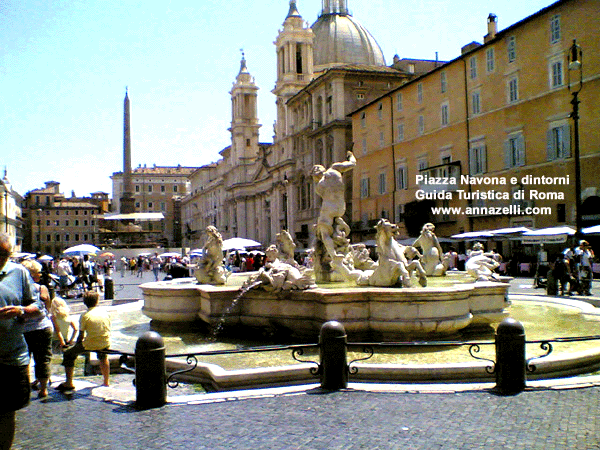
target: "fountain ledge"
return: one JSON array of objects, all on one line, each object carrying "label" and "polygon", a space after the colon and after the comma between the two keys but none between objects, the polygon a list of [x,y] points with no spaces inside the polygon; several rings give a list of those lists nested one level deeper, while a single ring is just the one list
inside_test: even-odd
[{"label": "fountain ledge", "polygon": [[261,290],[250,290],[234,304],[235,299],[239,294],[239,287],[229,286],[197,285],[193,279],[179,279],[141,284],[145,304],[141,311],[153,320],[160,322],[192,322],[199,319],[211,326],[217,326],[223,319],[226,327],[240,325],[276,331],[282,330],[294,335],[314,337],[324,322],[335,320],[342,322],[349,336],[368,335],[383,339],[392,339],[401,334],[451,334],[470,325],[484,325],[500,321],[509,314],[504,310],[509,306],[508,295],[508,284],[495,282],[461,283],[449,287],[425,288],[393,288],[359,287],[328,289],[319,287],[311,289],[271,293]]}]

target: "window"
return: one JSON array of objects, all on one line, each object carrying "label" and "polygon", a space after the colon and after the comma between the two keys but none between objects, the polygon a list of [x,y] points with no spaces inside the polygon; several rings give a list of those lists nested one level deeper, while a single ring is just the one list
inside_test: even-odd
[{"label": "window", "polygon": [[415,73],[415,71],[416,67],[414,63],[409,63],[408,70],[409,68],[409,73]]},{"label": "window", "polygon": [[424,133],[424,116],[422,115],[420,115],[418,119],[418,133],[419,135],[423,135]]},{"label": "window", "polygon": [[151,211],[153,208],[153,202],[148,202],[148,209]]},{"label": "window", "polygon": [[397,93],[396,98],[397,111],[402,111],[403,109],[403,100],[402,93]]},{"label": "window", "polygon": [[74,237],[75,241],[79,241],[80,239],[79,234],[76,233]]},{"label": "window", "polygon": [[441,93],[445,93],[447,90],[447,75],[445,71],[442,71],[440,74],[440,79],[441,87],[440,85],[441,91]]},{"label": "window", "polygon": [[383,116],[383,103],[380,102],[378,105],[378,110],[377,115],[378,113],[378,119],[381,120],[382,120]]},{"label": "window", "polygon": [[361,93],[358,93],[356,97],[359,100],[363,100],[365,97],[365,95]]},{"label": "window", "polygon": [[366,112],[362,112],[361,115],[360,119],[361,121],[361,128],[366,128]]},{"label": "window", "polygon": [[50,220],[46,220],[46,226],[50,226]]},{"label": "window", "polygon": [[558,223],[562,223],[566,222],[566,204],[562,203],[563,204],[557,204],[557,221]]},{"label": "window", "polygon": [[378,191],[380,195],[385,194],[386,190],[386,175],[383,171],[382,173],[380,173],[378,178],[379,182],[378,187]]},{"label": "window", "polygon": [[550,84],[551,88],[559,87],[563,85],[563,65],[562,61],[556,61],[551,63],[550,68]]},{"label": "window", "polygon": [[86,227],[88,226],[88,221],[86,220],[83,221],[83,226],[87,226]]},{"label": "window", "polygon": [[161,185],[161,191],[162,193],[166,192],[166,187],[165,185]]},{"label": "window", "polygon": [[551,43],[555,43],[559,42],[561,37],[560,17],[559,15],[555,15],[551,17],[550,27]]},{"label": "window", "polygon": [[370,194],[369,183],[369,178],[367,177],[362,177],[360,183],[360,194],[361,198],[368,198]]},{"label": "window", "polygon": [[66,241],[64,242],[69,242],[70,240],[70,236],[69,234],[65,234],[64,240]]},{"label": "window", "polygon": [[141,186],[137,185],[135,187],[135,192],[140,192],[140,187]]},{"label": "window", "polygon": [[478,144],[471,147],[469,151],[470,175],[475,175],[482,174],[487,172],[487,161],[486,148],[484,144]]},{"label": "window", "polygon": [[423,158],[422,158],[418,160],[417,167],[419,172],[428,168],[428,164],[427,159]]},{"label": "window", "polygon": [[367,143],[366,139],[363,139],[362,142],[362,154],[365,155],[367,154]]},{"label": "window", "polygon": [[477,115],[481,113],[481,107],[480,92],[477,91],[472,93],[472,113],[473,115]]},{"label": "window", "polygon": [[55,236],[55,242],[60,242],[60,236],[61,235],[57,234]]},{"label": "window", "polygon": [[407,179],[407,170],[406,166],[402,165],[396,169],[396,180],[397,190],[401,190],[406,189],[408,188]]},{"label": "window", "polygon": [[139,209],[140,207],[140,202],[136,202],[135,205],[135,207]]},{"label": "window", "polygon": [[403,141],[404,139],[404,125],[405,124],[402,123],[398,124],[397,129],[398,139],[397,137],[398,142]]},{"label": "window", "polygon": [[379,147],[382,148],[385,146],[385,136],[383,131],[382,130],[379,134]]},{"label": "window", "polygon": [[477,62],[476,57],[471,57],[469,60],[469,68],[470,78],[473,79],[477,78]]},{"label": "window", "polygon": [[326,100],[326,106],[328,115],[332,115],[332,96],[328,96]]},{"label": "window", "polygon": [[448,104],[443,104],[441,107],[441,125],[443,126],[447,126],[449,122],[449,108]]},{"label": "window", "polygon": [[509,138],[505,143],[505,168],[510,168],[525,165],[525,144],[524,137],[521,133],[510,136]]},{"label": "window", "polygon": [[69,225],[69,220],[66,220],[65,222],[65,226],[68,227]]},{"label": "window", "polygon": [[508,82],[508,99],[509,103],[517,102],[519,98],[518,93],[518,81],[517,77],[512,77]]},{"label": "window", "polygon": [[568,158],[571,156],[570,141],[570,128],[569,124],[563,124],[565,125],[555,126],[547,131],[547,160],[550,161],[560,159]]},{"label": "window", "polygon": [[161,202],[160,205],[161,211],[164,211],[162,212],[166,211],[166,204],[165,202]]},{"label": "window", "polygon": [[152,185],[148,185],[148,191],[150,194],[153,190],[153,189]]},{"label": "window", "polygon": [[75,220],[74,222],[74,226],[79,226],[79,220]]},{"label": "window", "polygon": [[495,57],[494,48],[489,48],[486,52],[486,69],[489,74],[495,70]]},{"label": "window", "polygon": [[420,82],[417,86],[417,100],[419,104],[423,102],[423,84],[421,83]]},{"label": "window", "polygon": [[508,62],[511,63],[515,61],[516,59],[516,39],[513,35],[508,40],[507,50]]},{"label": "window", "polygon": [[56,227],[60,226],[60,221],[58,220],[55,221],[55,226],[58,226]]},{"label": "window", "polygon": [[173,187],[173,192],[178,192],[178,187],[179,186],[175,185]]}]

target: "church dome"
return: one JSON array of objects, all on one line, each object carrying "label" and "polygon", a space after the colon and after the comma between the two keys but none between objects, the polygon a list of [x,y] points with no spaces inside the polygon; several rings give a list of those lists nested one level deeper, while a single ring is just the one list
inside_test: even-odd
[{"label": "church dome", "polygon": [[326,66],[330,67],[342,64],[354,64],[380,66],[386,65],[382,50],[369,31],[350,15],[345,13],[323,13],[311,27],[314,34],[314,62],[315,68]]}]

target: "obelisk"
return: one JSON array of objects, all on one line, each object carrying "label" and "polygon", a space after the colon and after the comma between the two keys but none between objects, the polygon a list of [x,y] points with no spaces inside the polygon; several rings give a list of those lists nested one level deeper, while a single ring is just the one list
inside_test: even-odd
[{"label": "obelisk", "polygon": [[120,214],[130,214],[135,212],[135,206],[133,194],[132,176],[131,153],[130,119],[130,104],[127,87],[124,102],[124,128],[123,151],[123,188],[122,195],[120,199]]}]

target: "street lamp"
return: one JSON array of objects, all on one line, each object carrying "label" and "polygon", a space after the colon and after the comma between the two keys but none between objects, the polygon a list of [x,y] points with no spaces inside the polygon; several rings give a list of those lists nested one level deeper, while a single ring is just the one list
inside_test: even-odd
[{"label": "street lamp", "polygon": [[582,49],[574,39],[568,55],[568,89],[572,96],[571,103],[573,107],[571,117],[574,123],[574,149],[575,171],[575,186],[576,228],[576,235],[579,240],[581,236],[582,223],[581,218],[581,184],[580,161],[579,134],[579,102],[578,95],[582,88]]}]

